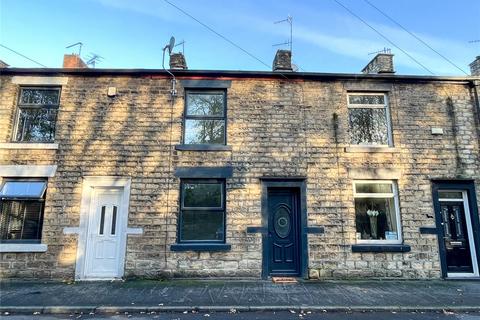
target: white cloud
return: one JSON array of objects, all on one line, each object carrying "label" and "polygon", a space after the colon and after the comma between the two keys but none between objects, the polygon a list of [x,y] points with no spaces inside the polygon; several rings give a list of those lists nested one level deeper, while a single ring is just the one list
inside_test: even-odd
[{"label": "white cloud", "polygon": [[[395,62],[397,66],[418,70],[418,73],[428,73],[421,66],[385,40],[357,19],[347,14],[340,14],[336,12],[316,12],[307,7],[297,7],[296,15],[300,18],[294,20],[294,41],[303,45],[310,45],[333,53],[367,62],[369,58],[368,53],[380,50],[385,47],[389,47],[395,55]],[[238,5],[220,6],[210,2],[208,6],[203,3],[190,2],[187,4],[183,3],[179,5],[211,26],[235,26],[244,30],[250,30],[252,35],[252,41],[262,41],[264,36],[286,35],[284,28],[274,25],[271,12],[262,14],[247,5],[242,7]],[[395,26],[379,23],[367,22],[436,74],[460,74],[460,71],[403,30]],[[163,1],[157,0],[95,0],[106,6],[156,17],[170,23],[190,24],[195,25],[196,23]],[[447,39],[429,34],[419,33],[411,29],[415,34],[451,60],[468,73],[468,63],[472,61],[476,54],[473,47],[459,40]],[[302,21],[302,17],[309,18]],[[215,10],[210,9],[215,6]]]}]

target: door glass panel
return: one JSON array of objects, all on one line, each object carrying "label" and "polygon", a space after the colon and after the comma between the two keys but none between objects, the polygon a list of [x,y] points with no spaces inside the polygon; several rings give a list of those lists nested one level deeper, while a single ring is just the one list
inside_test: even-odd
[{"label": "door glass panel", "polygon": [[462,199],[462,192],[460,191],[440,191],[438,192],[440,200],[441,199]]},{"label": "door glass panel", "polygon": [[100,223],[100,227],[99,234],[102,235],[104,234],[104,230],[105,214],[105,206],[102,206],[101,211]]},{"label": "door glass panel", "polygon": [[117,211],[117,206],[113,206],[112,220],[111,231],[111,235],[115,235],[116,229],[115,231],[116,227],[116,223]]},{"label": "door glass panel", "polygon": [[274,227],[275,231],[280,238],[286,238],[290,233],[291,224],[290,221],[290,211],[284,206],[280,206],[275,213],[274,220]]}]

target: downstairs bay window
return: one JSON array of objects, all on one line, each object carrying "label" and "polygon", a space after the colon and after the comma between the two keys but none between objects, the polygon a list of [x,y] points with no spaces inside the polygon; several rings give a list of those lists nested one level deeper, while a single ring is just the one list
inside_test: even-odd
[{"label": "downstairs bay window", "polygon": [[354,181],[355,220],[356,226],[356,240],[358,244],[366,243],[367,244],[398,244],[402,243],[401,234],[400,216],[397,187],[395,181],[381,180]]}]

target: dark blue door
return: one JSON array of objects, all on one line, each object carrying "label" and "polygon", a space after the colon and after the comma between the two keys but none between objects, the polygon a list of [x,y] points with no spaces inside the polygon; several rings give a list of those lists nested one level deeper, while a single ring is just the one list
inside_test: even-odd
[{"label": "dark blue door", "polygon": [[274,276],[296,276],[300,275],[300,269],[299,224],[299,193],[297,189],[283,188],[269,188],[268,193],[268,223],[269,271],[269,275]]}]

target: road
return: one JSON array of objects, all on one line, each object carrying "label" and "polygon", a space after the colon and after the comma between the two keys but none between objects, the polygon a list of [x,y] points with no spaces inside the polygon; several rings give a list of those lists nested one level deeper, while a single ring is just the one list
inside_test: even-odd
[{"label": "road", "polygon": [[40,320],[81,319],[89,319],[130,320],[134,319],[143,320],[151,320],[155,319],[162,320],[221,320],[225,319],[240,320],[268,320],[272,319],[279,320],[297,320],[301,319],[340,320],[350,319],[357,320],[456,320],[480,320],[480,313],[462,313],[440,312],[416,312],[418,313],[382,312],[348,313],[342,312],[294,312],[246,312],[240,313],[236,312],[222,313],[217,312],[207,313],[203,312],[193,313],[190,310],[188,313],[134,314],[103,315],[91,314],[83,315],[79,314],[59,315],[19,315],[1,314],[2,320]]}]

